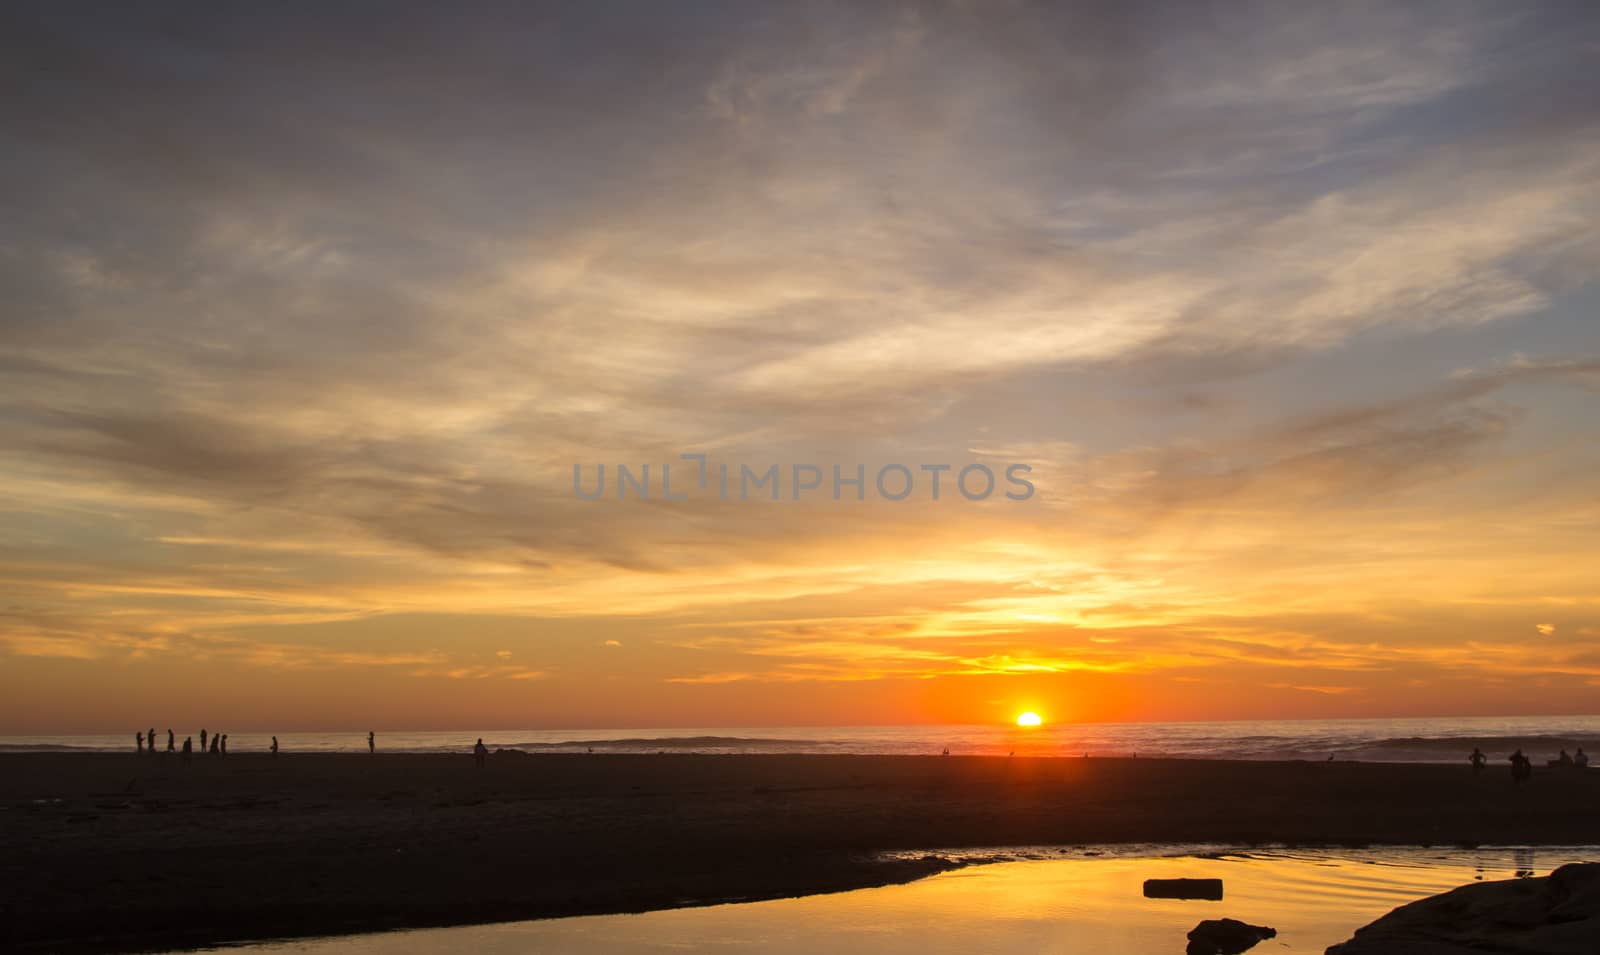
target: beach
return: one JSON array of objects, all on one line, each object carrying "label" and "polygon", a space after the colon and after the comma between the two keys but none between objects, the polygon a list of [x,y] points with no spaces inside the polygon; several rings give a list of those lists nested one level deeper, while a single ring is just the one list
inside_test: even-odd
[{"label": "beach", "polygon": [[[1538,770],[1530,784],[1514,788],[1504,765],[1476,775],[1463,766],[1199,760],[781,755],[536,755],[502,752],[478,769],[469,755],[234,754],[225,758],[45,753],[0,755],[0,938],[9,950],[116,951],[171,948],[235,940],[627,911],[838,890],[914,879],[956,864],[936,855],[943,848],[1144,843],[1254,845],[1559,845],[1592,842],[1600,773]],[[875,859],[873,852],[929,850],[929,857]]]}]

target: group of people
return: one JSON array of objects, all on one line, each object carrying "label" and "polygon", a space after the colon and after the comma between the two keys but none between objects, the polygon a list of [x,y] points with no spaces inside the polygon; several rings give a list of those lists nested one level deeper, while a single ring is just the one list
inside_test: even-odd
[{"label": "group of people", "polygon": [[1575,755],[1569,756],[1565,749],[1560,750],[1558,759],[1553,764],[1560,768],[1588,768],[1589,758],[1582,748],[1578,747]]},{"label": "group of people", "polygon": [[[228,751],[227,746],[228,734],[212,734],[208,736],[208,731],[202,728],[199,734],[200,738],[199,752],[225,757]],[[155,728],[150,728],[148,733],[136,733],[136,747],[139,754],[147,751],[153,755],[158,752]],[[180,751],[176,744],[174,731],[169,728],[166,732],[167,737],[165,752],[171,753]],[[187,758],[195,751],[193,736],[185,738],[181,748],[181,754]],[[273,751],[276,752],[276,737],[274,737]]]},{"label": "group of people", "polygon": [[[209,734],[203,727],[199,733],[199,753],[225,757],[228,752],[228,734]],[[156,731],[153,727],[147,732],[136,732],[136,751],[141,754],[147,753],[154,755],[158,753]],[[195,751],[193,736],[186,737],[180,749],[176,745],[174,730],[169,728],[166,732],[166,753],[181,752],[182,757],[189,758]],[[271,736],[270,753],[276,757],[279,750],[279,744],[276,736]]]},{"label": "group of people", "polygon": [[[202,727],[199,733],[199,752],[226,757],[228,734],[218,734],[208,735],[208,731]],[[141,755],[148,751],[152,756],[158,753],[156,731],[153,727],[146,732],[136,732],[136,750]],[[175,732],[169,728],[166,732],[167,737],[165,753],[179,752],[175,742]],[[194,752],[193,737],[186,737],[181,748],[181,753],[187,757]],[[375,732],[369,731],[367,738],[369,754],[375,754]],[[274,757],[279,753],[279,739],[274,735],[271,739],[269,750]],[[478,742],[478,748],[483,746],[481,738]],[[210,742],[208,751],[208,737]]]},{"label": "group of people", "polygon": [[[153,755],[157,753],[156,731],[153,727],[148,730],[148,734],[141,732],[136,733],[136,743],[137,751],[141,754],[145,753],[148,744],[148,752]],[[166,752],[175,752],[175,737],[173,731],[169,728],[167,732]],[[186,740],[185,747],[185,753],[191,749],[190,743]]]},{"label": "group of people", "polygon": [[[1508,757],[1511,767],[1512,780],[1519,784],[1531,778],[1532,772],[1532,760],[1519,748]],[[1558,758],[1549,762],[1550,767],[1565,769],[1584,769],[1588,767],[1589,759],[1582,747],[1578,747],[1575,754],[1569,755],[1565,748],[1561,749]],[[1481,771],[1489,759],[1481,750],[1475,747],[1472,753],[1468,758],[1475,772]]]},{"label": "group of people", "polygon": [[[223,757],[227,755],[228,734],[209,734],[203,727],[199,733],[199,752]],[[153,755],[158,752],[156,730],[152,727],[146,732],[136,732],[136,747],[139,754],[149,753]],[[475,763],[480,767],[485,765],[489,751],[480,737],[473,748]],[[174,731],[169,728],[167,732],[166,753],[180,752],[176,744]],[[187,759],[194,751],[193,737],[186,737],[181,748],[181,754]],[[367,734],[367,743],[369,754],[376,754],[376,739],[374,731]],[[274,734],[271,738],[269,750],[274,758],[279,752],[279,740]]]}]

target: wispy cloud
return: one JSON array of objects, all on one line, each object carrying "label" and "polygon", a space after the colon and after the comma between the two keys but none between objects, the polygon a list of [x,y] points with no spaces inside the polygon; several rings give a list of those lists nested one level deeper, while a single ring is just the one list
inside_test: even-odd
[{"label": "wispy cloud", "polygon": [[[754,14],[709,6],[397,12],[377,26],[349,12],[266,10],[245,18],[201,11],[181,28],[135,7],[105,6],[90,17],[25,3],[0,13],[4,222],[0,224],[0,646],[0,665],[59,675],[50,660],[99,667],[198,660],[305,676],[345,667],[379,679],[648,685],[729,693],[741,685],[912,680],[1200,681],[1221,672],[1300,696],[1367,705],[1395,673],[1589,673],[1576,657],[1524,658],[1556,631],[1580,650],[1596,633],[1593,397],[1600,383],[1592,325],[1600,122],[1589,89],[1588,10],[1465,5],[1193,12],[1185,7],[788,7]],[[755,463],[1030,462],[1039,494],[1025,505],[577,501],[569,489],[572,464],[675,461],[686,450]]]}]

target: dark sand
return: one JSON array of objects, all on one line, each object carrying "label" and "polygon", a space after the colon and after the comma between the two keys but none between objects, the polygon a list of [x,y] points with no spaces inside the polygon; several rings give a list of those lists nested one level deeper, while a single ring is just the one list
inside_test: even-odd
[{"label": "dark sand", "polygon": [[228,940],[638,910],[726,900],[776,897],[910,880],[945,867],[943,860],[874,862],[873,851],[987,846],[1151,842],[1329,845],[1581,844],[1594,842],[1600,817],[1600,772],[1537,771],[1531,784],[1515,789],[1504,766],[1475,777],[1467,766],[968,757],[504,755],[478,770],[469,755],[236,755],[180,760],[108,754],[11,754],[0,756],[0,949],[102,951],[176,947]]}]

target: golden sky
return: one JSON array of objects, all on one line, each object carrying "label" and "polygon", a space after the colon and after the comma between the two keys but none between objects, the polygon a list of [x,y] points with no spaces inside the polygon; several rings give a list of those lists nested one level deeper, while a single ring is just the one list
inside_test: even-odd
[{"label": "golden sky", "polygon": [[[257,728],[702,726],[1003,721],[1028,708],[1053,721],[1600,712],[1600,299],[1600,115],[1592,91],[1600,12],[1586,5],[1152,5],[598,3],[384,9],[196,6],[180,16],[120,5],[7,6],[0,32],[0,610],[0,733],[107,730],[149,722]],[[660,497],[660,467],[693,475],[682,454],[783,475],[781,500]],[[906,501],[789,494],[789,468],[899,464],[919,481]],[[572,475],[650,464],[652,499],[579,499]],[[975,462],[1002,475],[997,494],[976,503],[951,492],[955,471]],[[1010,463],[1029,465],[1030,499],[1003,498]],[[940,501],[929,498],[922,464],[951,464]]]}]

